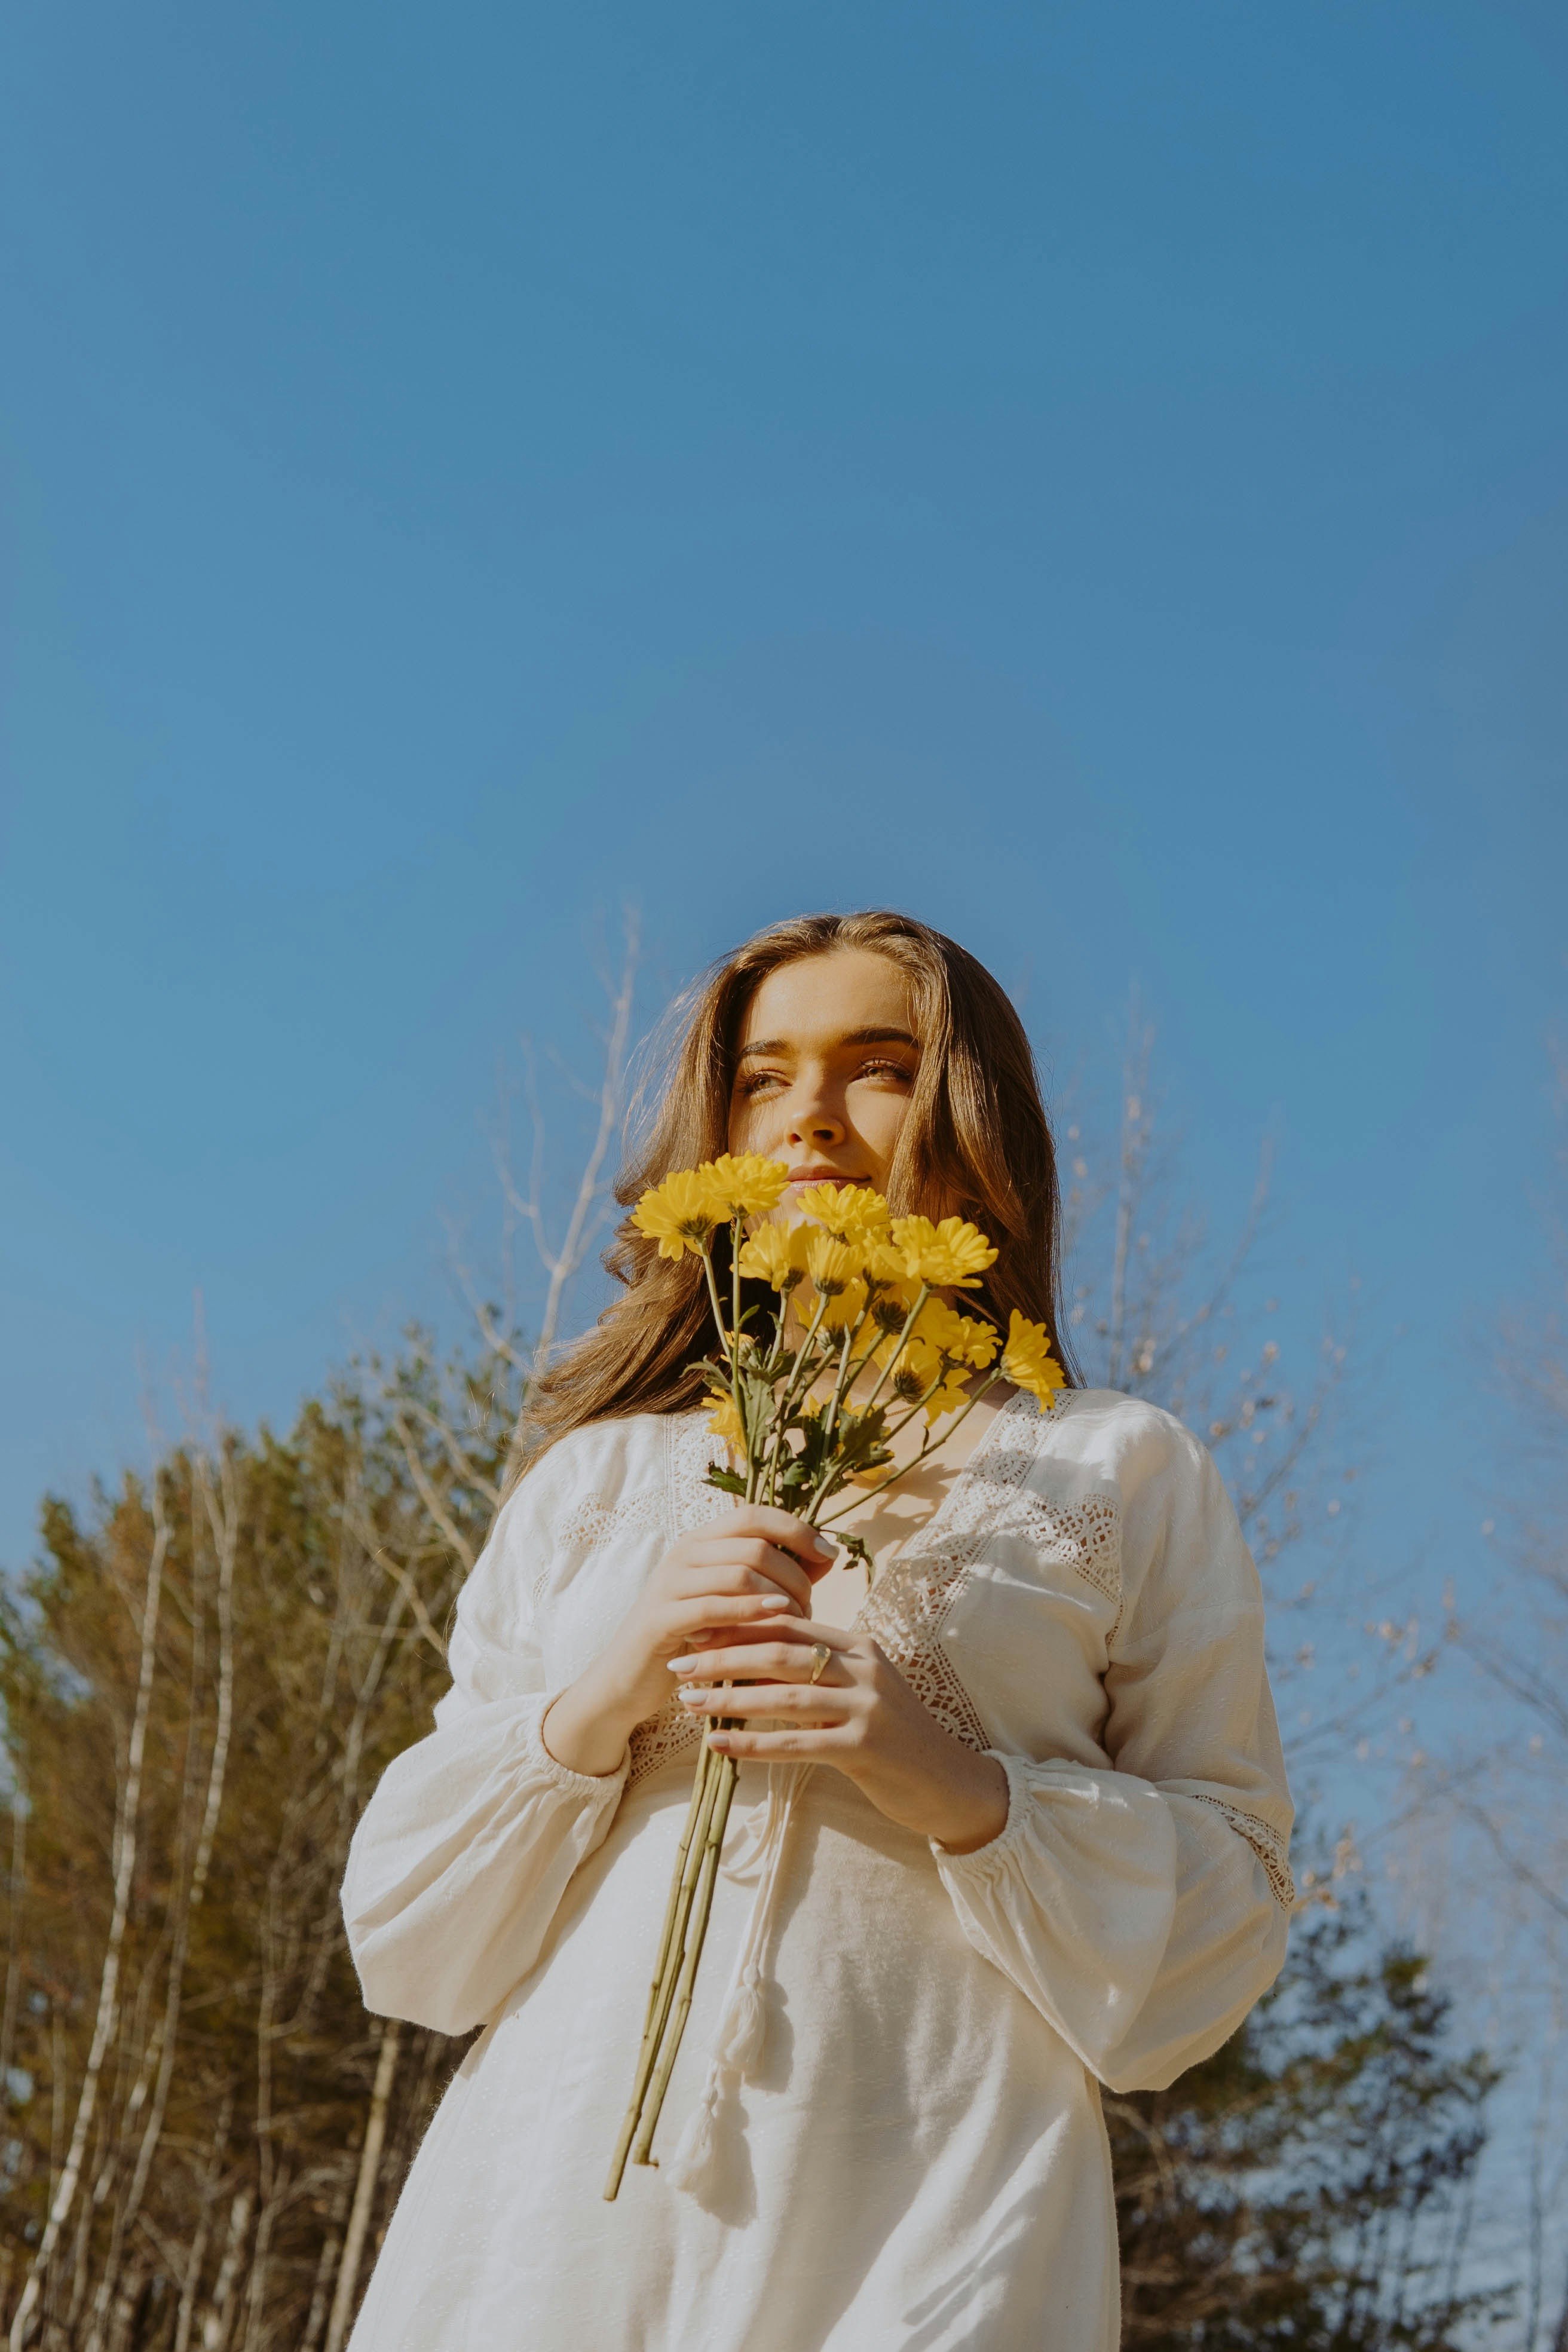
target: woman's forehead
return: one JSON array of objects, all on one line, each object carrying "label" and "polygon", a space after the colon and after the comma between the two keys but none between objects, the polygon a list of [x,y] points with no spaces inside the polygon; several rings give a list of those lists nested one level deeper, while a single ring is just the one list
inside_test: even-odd
[{"label": "woman's forehead", "polygon": [[737,1041],[742,1049],[773,1044],[816,1045],[876,1027],[916,1035],[915,1008],[908,976],[889,959],[868,950],[843,950],[795,961],[765,975],[749,1001]]}]

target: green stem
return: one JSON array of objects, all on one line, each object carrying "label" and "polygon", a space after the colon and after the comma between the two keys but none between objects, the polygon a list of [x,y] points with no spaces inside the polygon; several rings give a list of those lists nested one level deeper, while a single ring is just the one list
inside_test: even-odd
[{"label": "green stem", "polygon": [[[776,1503],[778,1471],[787,1436],[788,1419],[800,1393],[803,1367],[810,1377],[810,1351],[826,1309],[826,1300],[819,1293],[814,1316],[794,1360],[782,1399],[774,1402],[772,1414],[773,1431],[768,1464],[770,1499]],[[777,1334],[781,1347],[788,1295],[781,1296]]]},{"label": "green stem", "polygon": [[[861,1354],[854,1357],[848,1368],[849,1375],[847,1386],[847,1396],[852,1397],[855,1386],[860,1376],[874,1360],[877,1347],[881,1335],[879,1327],[872,1325],[873,1336],[871,1342]],[[870,1318],[868,1308],[861,1317],[855,1327],[854,1337],[858,1339]],[[862,1403],[858,1409],[862,1411],[870,1409],[868,1403]]]},{"label": "green stem", "polygon": [[735,1349],[732,1336],[726,1328],[712,1267],[710,1249],[706,1248],[700,1253],[703,1267],[718,1334],[731,1367],[731,1394],[734,1398],[736,1381]]},{"label": "green stem", "polygon": [[731,1222],[731,1326],[737,1361],[741,1329],[741,1278],[739,1267],[739,1257],[741,1251],[742,1218],[738,1213]]},{"label": "green stem", "polygon": [[[764,1501],[770,1505],[776,1504],[779,1461],[785,1433],[783,1418],[775,1404],[772,1412],[769,1434],[761,1468],[761,1485]],[[779,1293],[769,1356],[775,1360],[784,1351],[784,1334],[789,1293]]]},{"label": "green stem", "polygon": [[671,1877],[669,1896],[651,1984],[644,2031],[645,2038],[653,2022],[662,1990],[680,1905],[680,1896],[686,1861],[698,1829],[707,1787],[710,1752],[704,1744],[700,1752],[699,1767],[694,1774],[692,1794]]},{"label": "green stem", "polygon": [[[865,1364],[870,1360],[874,1349],[858,1360],[851,1360],[850,1349],[865,1317],[847,1335],[839,1378],[827,1409],[826,1433],[830,1442],[837,1430],[838,1415]],[[809,1525],[817,1525],[816,1515],[823,1502],[844,1485],[843,1464],[829,1459],[802,1515]],[[873,1409],[871,1401],[858,1408],[863,1416]],[[910,1417],[889,1434],[897,1434]],[[926,1394],[934,1393],[940,1379]],[[923,1397],[914,1410],[920,1410],[925,1401]]]},{"label": "green stem", "polygon": [[[923,1443],[920,1451],[910,1462],[895,1471],[873,1491],[879,1496],[919,1467],[927,1457],[944,1444],[1001,1376],[999,1371],[993,1371],[966,1402],[939,1436]],[[822,1528],[830,1527],[858,1507],[859,1497],[842,1510],[821,1518],[810,1518],[807,1523]],[[924,1407],[922,1400],[912,1406],[902,1421],[889,1432],[889,1438],[898,1435]],[[933,1394],[938,1381],[928,1393]]]},{"label": "green stem", "polygon": [[841,1342],[839,1369],[825,1418],[825,1435],[830,1443],[837,1430],[838,1415],[844,1402],[848,1385],[853,1340],[864,1318],[864,1311],[854,1326],[846,1326]]},{"label": "green stem", "polygon": [[816,1307],[795,1359],[782,1402],[775,1410],[775,1417],[781,1427],[796,1403],[803,1366],[809,1370],[810,1350],[816,1336],[826,1305],[826,1297],[818,1293]]},{"label": "green stem", "polygon": [[604,2197],[612,2202],[618,2192],[631,2145],[644,2114],[648,2086],[661,2048],[685,1953],[688,1926],[695,1891],[709,1849],[707,1841],[721,1774],[714,1767],[724,1759],[715,1759],[704,1744],[697,1777],[700,1795],[693,1836],[674,1877],[674,1913],[660,1977],[654,1990],[639,2053],[631,2097],[621,2126]]},{"label": "green stem", "polygon": [[720,1758],[720,1792],[709,1822],[692,1917],[674,2005],[655,2073],[644,2102],[642,2122],[633,2147],[633,2162],[652,2163],[651,2145],[690,2008],[692,1988],[706,1934],[721,1850],[738,1772],[734,1759]]},{"label": "green stem", "polygon": [[868,1412],[875,1404],[888,1381],[891,1377],[898,1357],[911,1331],[914,1324],[931,1292],[929,1285],[922,1283],[881,1374],[862,1409]]}]

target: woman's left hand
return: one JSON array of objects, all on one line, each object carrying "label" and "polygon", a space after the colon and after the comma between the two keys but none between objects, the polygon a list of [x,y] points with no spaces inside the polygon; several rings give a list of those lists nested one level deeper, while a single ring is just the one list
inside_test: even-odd
[{"label": "woman's left hand", "polygon": [[[828,1764],[849,1778],[885,1816],[960,1854],[973,1852],[1001,1832],[1009,1811],[1007,1775],[995,1758],[975,1753],[942,1728],[879,1645],[867,1635],[795,1618],[756,1627],[743,1643],[670,1660],[670,1672],[681,1675],[680,1702],[695,1715],[746,1719],[740,1727],[713,1731],[709,1745],[734,1759]],[[815,1683],[811,1677],[824,1649],[828,1653]],[[750,1728],[752,1718],[770,1718],[765,1729]]]}]

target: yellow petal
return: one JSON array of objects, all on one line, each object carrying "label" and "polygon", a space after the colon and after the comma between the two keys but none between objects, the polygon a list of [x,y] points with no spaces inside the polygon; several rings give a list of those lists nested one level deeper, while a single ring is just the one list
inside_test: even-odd
[{"label": "yellow petal", "polygon": [[717,1212],[717,1222],[767,1213],[776,1206],[788,1182],[787,1166],[757,1154],[723,1155],[695,1171],[707,1187]]},{"label": "yellow petal", "polygon": [[840,1331],[858,1323],[867,1303],[867,1292],[865,1283],[858,1277],[850,1280],[842,1290],[827,1295],[824,1299],[820,1328],[831,1331]]},{"label": "yellow petal", "polygon": [[745,1444],[744,1427],[733,1399],[722,1398],[716,1401],[710,1414],[708,1426],[711,1432],[738,1452],[743,1452]]},{"label": "yellow petal", "polygon": [[996,1260],[998,1253],[973,1223],[952,1215],[934,1224],[926,1217],[913,1216],[893,1220],[890,1230],[891,1238],[901,1253],[909,1277],[940,1287],[976,1287],[981,1274]]},{"label": "yellow petal", "polygon": [[840,1292],[861,1273],[864,1251],[819,1229],[808,1232],[804,1245],[805,1265],[819,1296],[831,1297]]},{"label": "yellow petal", "polygon": [[943,1415],[957,1411],[968,1401],[968,1376],[963,1367],[957,1366],[950,1369],[945,1374],[942,1383],[925,1402],[923,1409],[928,1423],[933,1423]]},{"label": "yellow petal", "polygon": [[677,1260],[688,1250],[700,1255],[710,1232],[721,1218],[707,1184],[697,1171],[673,1172],[663,1183],[644,1192],[632,1213],[631,1223],[645,1235],[659,1242],[659,1255]]},{"label": "yellow petal", "polygon": [[826,1183],[805,1188],[796,1198],[801,1214],[817,1222],[835,1236],[850,1241],[866,1241],[888,1229],[889,1213],[885,1199],[870,1188]]},{"label": "yellow petal", "polygon": [[1002,1375],[1015,1385],[1035,1395],[1046,1411],[1052,1410],[1057,1393],[1065,1387],[1065,1371],[1052,1354],[1049,1338],[1043,1325],[1030,1321],[1016,1310],[1011,1314],[1008,1338],[1001,1360]]},{"label": "yellow petal", "polygon": [[742,1277],[762,1280],[781,1292],[790,1290],[805,1272],[804,1250],[797,1233],[775,1223],[765,1224],[743,1244],[737,1262]]}]

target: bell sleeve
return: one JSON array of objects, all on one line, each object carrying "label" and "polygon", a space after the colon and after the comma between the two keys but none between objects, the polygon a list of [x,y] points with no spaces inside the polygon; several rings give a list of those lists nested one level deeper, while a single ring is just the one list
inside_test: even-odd
[{"label": "bell sleeve", "polygon": [[352,1841],[342,1899],[349,1944],[368,2010],[457,2035],[489,2019],[532,1966],[573,1874],[606,1835],[625,1784],[627,1759],[603,1778],[581,1775],[556,1762],[542,1743],[541,1724],[556,1691],[547,1688],[527,1598],[552,1558],[551,1521],[559,1505],[567,1440],[521,1482],[505,1506],[459,1600],[448,1658],[453,1683],[435,1709],[435,1729],[392,1761],[380,1780]]},{"label": "bell sleeve", "polygon": [[1151,1412],[1122,1474],[1124,1609],[1104,1679],[1109,1712],[1100,1742],[1114,1769],[997,1752],[1010,1783],[1007,1822],[993,1842],[963,1856],[932,1849],[966,1937],[1016,1985],[1098,2078],[1114,2092],[1161,2088],[1222,2044],[1276,1977],[1284,1960],[1292,1890],[1287,1858],[1291,1810],[1264,1660],[1262,1598],[1256,1570],[1213,1458],[1178,1423]]}]

